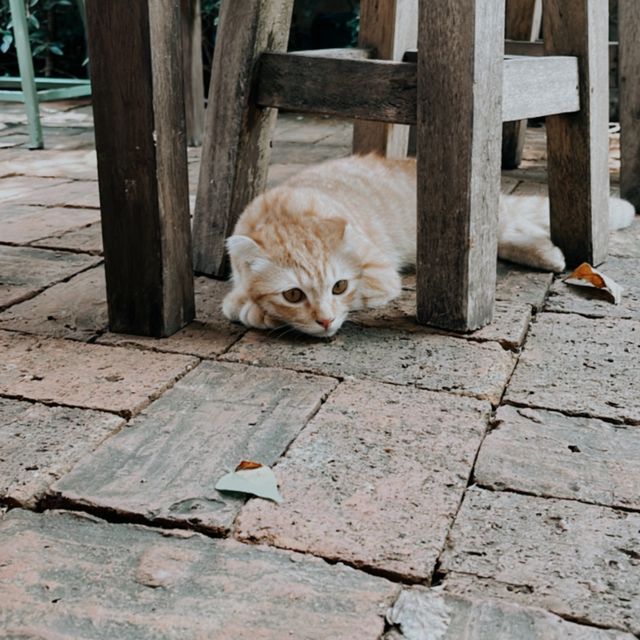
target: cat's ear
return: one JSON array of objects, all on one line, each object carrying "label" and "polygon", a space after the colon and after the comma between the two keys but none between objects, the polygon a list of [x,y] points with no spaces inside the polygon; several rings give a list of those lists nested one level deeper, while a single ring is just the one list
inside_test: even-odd
[{"label": "cat's ear", "polygon": [[258,244],[252,239],[246,236],[240,235],[233,235],[226,239],[226,246],[231,259],[235,262],[250,266],[259,259],[264,259],[264,253]]},{"label": "cat's ear", "polygon": [[323,222],[326,238],[333,244],[338,244],[345,238],[345,231],[348,225],[346,220],[342,218],[333,217],[331,218],[326,218]]}]

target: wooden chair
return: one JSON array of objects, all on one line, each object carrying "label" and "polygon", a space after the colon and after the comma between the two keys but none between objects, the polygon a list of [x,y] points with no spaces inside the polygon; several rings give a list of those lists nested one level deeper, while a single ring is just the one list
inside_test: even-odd
[{"label": "wooden chair", "polygon": [[[451,330],[470,331],[491,321],[496,277],[497,226],[502,122],[547,115],[552,238],[563,250],[570,265],[585,260],[595,264],[605,260],[608,234],[607,59],[606,48],[607,3],[600,0],[544,0],[545,57],[503,57],[505,0],[420,0],[417,27],[418,50],[413,63],[368,59],[364,50],[349,54],[320,51],[303,55],[285,52],[293,0],[227,0],[222,3],[205,126],[201,171],[194,220],[194,258],[196,271],[222,278],[228,270],[223,243],[248,201],[264,190],[270,142],[277,107],[394,124],[417,124],[418,207],[417,320]],[[395,19],[384,24],[402,24],[398,17],[411,7],[411,1],[363,2],[363,6],[394,5]]]},{"label": "wooden chair", "polygon": [[[621,128],[620,140],[621,150],[621,169],[620,181],[621,195],[630,200],[640,211],[640,3],[635,0],[618,0],[618,42],[609,42],[609,85],[618,90],[618,111]],[[544,46],[540,39],[542,0],[507,0],[506,33],[506,52],[528,55],[542,55]],[[504,123],[503,134],[502,165],[506,170],[519,167],[526,130],[526,121]]]}]

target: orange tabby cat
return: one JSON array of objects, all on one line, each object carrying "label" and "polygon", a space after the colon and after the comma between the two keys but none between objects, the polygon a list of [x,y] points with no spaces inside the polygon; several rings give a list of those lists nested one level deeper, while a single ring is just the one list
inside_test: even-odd
[{"label": "orange tabby cat", "polygon": [[[230,319],[255,328],[272,328],[288,325],[313,336],[331,336],[339,329],[350,311],[384,305],[401,293],[400,270],[416,264],[416,160],[392,160],[372,154],[332,160],[309,168],[255,199],[240,216],[233,234],[227,241],[232,270],[232,289],[223,302],[223,313]],[[502,196],[498,234],[498,254],[505,259],[548,270],[561,271],[565,265],[562,252],[550,241],[548,203],[541,197]],[[620,228],[631,223],[634,213],[632,206],[624,201],[612,199],[612,228]]]}]

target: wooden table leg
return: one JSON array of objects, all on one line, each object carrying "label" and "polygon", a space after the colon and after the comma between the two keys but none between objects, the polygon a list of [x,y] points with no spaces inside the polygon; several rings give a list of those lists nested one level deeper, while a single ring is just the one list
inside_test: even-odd
[{"label": "wooden table leg", "polygon": [[504,0],[428,0],[420,3],[418,62],[417,158],[418,166],[418,236],[417,291],[418,321],[449,329],[464,331],[476,329],[491,321],[496,277],[498,207],[499,203],[502,83],[502,62],[504,46]]},{"label": "wooden table leg", "polygon": [[[527,41],[536,41],[540,35],[542,12],[542,0],[506,0],[505,37],[509,39]],[[503,124],[502,152],[502,169],[514,169],[519,166],[526,137],[527,121],[508,122]]]},{"label": "wooden table leg", "polygon": [[640,211],[640,2],[636,0],[619,0],[619,44],[620,48],[619,59],[619,108],[621,128],[621,170],[620,183],[622,196],[632,202],[638,211]]},{"label": "wooden table leg", "polygon": [[93,92],[93,104],[110,328],[113,331],[155,336],[168,336],[194,318],[194,300],[189,219],[188,186],[180,40],[179,0],[130,0],[126,2],[104,2],[100,0],[87,0],[87,22]]},{"label": "wooden table leg", "polygon": [[[377,0],[360,0],[360,25],[358,47],[372,49],[376,58],[392,60],[401,60],[407,49],[415,49],[417,41],[418,0],[388,0],[384,3]],[[389,157],[406,157],[409,138],[409,126],[359,120],[354,123],[353,142],[353,153],[366,153],[374,151]]]},{"label": "wooden table leg", "polygon": [[200,0],[181,0],[181,35],[182,39],[184,92],[187,142],[188,146],[200,146],[202,142],[205,109],[202,52],[201,17],[201,9]]},{"label": "wooden table leg", "polygon": [[277,110],[255,106],[250,96],[254,74],[260,55],[266,51],[282,51],[286,48],[294,0],[222,0],[205,123],[205,131],[194,221],[194,262],[196,271],[214,276],[223,277],[229,272],[224,242],[233,229],[238,217],[248,202],[265,188],[270,149],[270,141]]},{"label": "wooden table leg", "polygon": [[547,55],[573,55],[579,57],[580,112],[547,117],[548,178],[551,213],[551,238],[564,252],[568,267],[585,261],[595,265],[606,259],[609,232],[608,211],[609,183],[608,160],[608,119],[609,114],[608,93],[608,3],[601,0],[545,0],[543,6],[544,49]]}]

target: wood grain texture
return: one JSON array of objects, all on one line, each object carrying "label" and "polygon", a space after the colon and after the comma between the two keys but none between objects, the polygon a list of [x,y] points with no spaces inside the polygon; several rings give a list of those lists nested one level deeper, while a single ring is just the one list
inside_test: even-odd
[{"label": "wood grain texture", "polygon": [[224,0],[221,7],[205,123],[205,133],[193,226],[194,232],[194,263],[196,271],[209,275],[222,277],[228,273],[228,262],[225,252],[224,241],[231,233],[237,219],[247,203],[262,191],[266,183],[271,136],[276,116],[275,110],[261,108],[254,103],[253,91],[255,78],[254,74],[260,54],[266,51],[283,51],[286,47],[293,4],[293,0]]},{"label": "wood grain texture", "polygon": [[[416,54],[405,57],[413,62],[394,62],[379,60],[368,60],[362,57],[345,59],[323,51],[305,54],[265,53],[261,58],[261,68],[256,95],[257,104],[298,111],[393,123],[415,124],[417,104]],[[547,115],[560,112],[573,112],[579,108],[576,59],[570,56],[524,57],[509,56],[503,59],[504,92],[501,120]]]},{"label": "wood grain texture", "polygon": [[[466,331],[481,327],[491,321],[496,278],[497,218],[500,182],[500,159],[504,1],[500,0],[466,0],[451,4],[443,0],[421,3],[419,23],[419,41],[428,45],[418,50],[418,108],[417,139],[418,184],[417,321],[450,329]],[[442,96],[456,96],[446,101]]]},{"label": "wood grain texture", "polygon": [[136,0],[129,3],[88,0],[87,21],[91,59],[94,115],[110,326],[112,331],[159,336],[170,335],[194,318],[194,303],[190,236],[181,54],[179,43],[179,8],[177,0]]},{"label": "wood grain texture", "polygon": [[621,195],[631,201],[638,211],[640,208],[640,17],[640,4],[635,0],[619,0],[619,30],[620,52],[619,87],[619,107],[621,130],[621,168],[620,183]]},{"label": "wood grain texture", "polygon": [[568,115],[555,115],[547,118],[548,179],[551,214],[551,236],[553,241],[564,253],[568,267],[585,261],[597,265],[606,259],[608,239],[608,204],[609,190],[608,143],[608,4],[599,0],[545,0],[543,14],[545,39],[544,48],[546,55],[574,55],[579,58],[580,112]]},{"label": "wood grain texture", "polygon": [[[506,0],[505,37],[520,41],[535,41],[540,35],[542,11],[542,0]],[[519,166],[526,135],[527,124],[526,120],[508,121],[503,125],[502,150],[502,169],[514,169]]]},{"label": "wood grain texture", "polygon": [[[361,0],[360,7],[359,46],[373,49],[377,59],[401,60],[405,50],[417,46],[417,26],[418,0]],[[389,157],[403,157],[407,155],[409,132],[408,126],[375,122],[358,121],[354,123],[353,142],[353,153],[366,153],[374,151]]]},{"label": "wood grain texture", "polygon": [[188,146],[200,146],[202,142],[205,109],[202,50],[201,7],[200,0],[180,0],[183,75],[187,142]]}]

